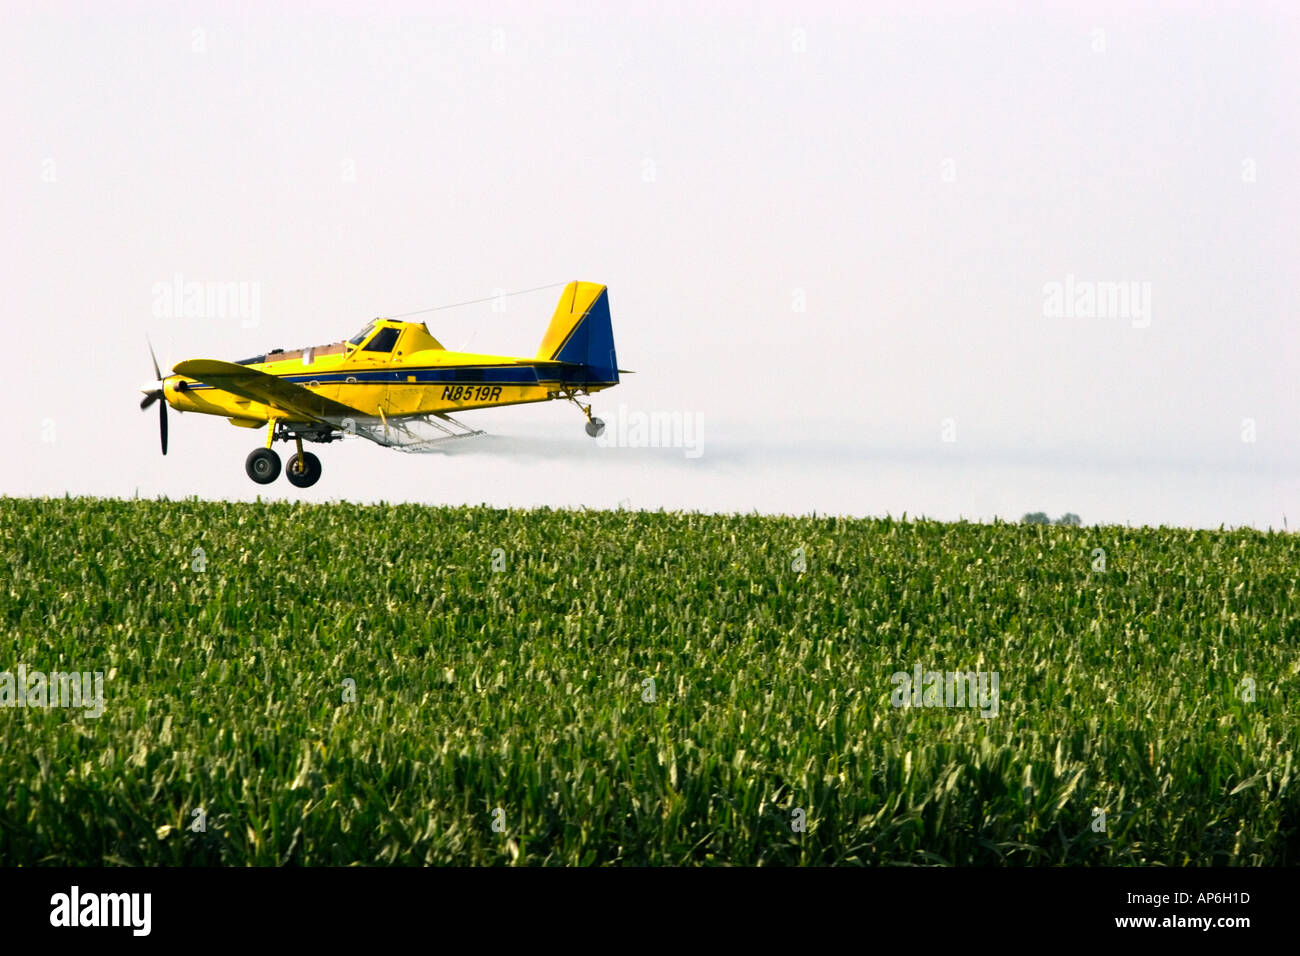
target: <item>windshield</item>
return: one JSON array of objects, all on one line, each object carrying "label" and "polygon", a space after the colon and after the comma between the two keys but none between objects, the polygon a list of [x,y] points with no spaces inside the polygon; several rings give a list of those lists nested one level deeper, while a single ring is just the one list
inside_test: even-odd
[{"label": "windshield", "polygon": [[352,338],[348,340],[351,345],[356,346],[360,345],[373,329],[376,324],[372,321],[366,325],[363,329]]},{"label": "windshield", "polygon": [[397,328],[387,327],[380,330],[365,347],[364,351],[391,352],[394,347],[401,331]]}]

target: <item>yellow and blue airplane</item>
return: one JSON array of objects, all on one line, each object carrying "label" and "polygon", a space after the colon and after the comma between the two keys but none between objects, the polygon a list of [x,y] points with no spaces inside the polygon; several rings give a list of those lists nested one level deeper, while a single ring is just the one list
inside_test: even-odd
[{"label": "yellow and blue airplane", "polygon": [[425,451],[440,441],[483,434],[453,419],[450,412],[561,399],[573,402],[587,416],[586,434],[597,438],[605,426],[579,398],[620,383],[606,286],[577,280],[565,286],[535,358],[525,358],[447,351],[429,332],[426,324],[378,318],[347,341],[290,351],[278,349],[236,363],[195,358],[180,363],[164,378],[154,357],[155,381],[143,386],[142,410],[159,401],[162,454],[167,452],[167,408],[220,416],[243,428],[267,427],[266,444],[247,455],[245,466],[249,478],[262,485],[277,480],[282,464],[272,445],[276,440],[296,442],[296,451],[283,470],[296,487],[307,488],[319,479],[322,467],[316,455],[303,451],[303,441],[327,443],[353,434],[404,451]]}]

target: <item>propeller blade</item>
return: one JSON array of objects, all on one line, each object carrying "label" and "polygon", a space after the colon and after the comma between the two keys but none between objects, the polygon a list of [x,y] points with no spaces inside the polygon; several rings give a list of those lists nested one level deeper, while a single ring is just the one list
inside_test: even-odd
[{"label": "propeller blade", "polygon": [[152,345],[147,336],[146,337],[147,345],[148,345],[156,380],[161,381],[163,377],[161,374]]},{"label": "propeller blade", "polygon": [[[167,455],[168,438],[167,401],[162,401],[159,407],[159,419],[161,450],[163,455]],[[144,398],[139,405],[142,410],[146,410],[152,405],[165,397],[162,387],[155,390],[147,391]],[[164,381],[151,343],[146,335],[146,339],[155,376],[155,381],[161,386]]]}]

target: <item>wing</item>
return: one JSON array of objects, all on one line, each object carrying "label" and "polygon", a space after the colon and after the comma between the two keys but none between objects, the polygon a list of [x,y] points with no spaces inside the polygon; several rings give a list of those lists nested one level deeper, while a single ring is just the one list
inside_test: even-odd
[{"label": "wing", "polygon": [[279,410],[295,421],[322,422],[384,446],[415,452],[432,450],[435,445],[448,439],[478,436],[484,433],[471,428],[441,412],[396,418],[369,415],[355,408],[327,398],[282,378],[241,365],[215,360],[186,360],[173,368],[175,373]]},{"label": "wing", "polygon": [[287,414],[295,420],[336,423],[347,418],[359,420],[371,417],[356,409],[318,394],[304,387],[270,374],[237,364],[216,360],[197,359],[184,361],[173,367],[175,373],[250,400],[273,407]]}]

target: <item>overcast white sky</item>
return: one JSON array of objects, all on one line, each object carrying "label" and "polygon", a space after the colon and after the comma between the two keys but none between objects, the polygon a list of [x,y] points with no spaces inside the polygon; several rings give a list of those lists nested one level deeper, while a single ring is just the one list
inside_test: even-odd
[{"label": "overcast white sky", "polygon": [[[1300,184],[1297,146],[1300,20],[1286,4],[1052,4],[1050,12],[1015,12],[1011,4],[849,5],[715,4],[710,15],[665,5],[381,4],[362,16],[345,4],[53,4],[6,4],[0,38],[5,287],[2,324],[10,355],[1,386],[12,437],[0,466],[0,494],[330,498],[669,508],[1017,518],[1026,511],[1079,512],[1086,522],[1279,525],[1300,519],[1300,392],[1296,372]],[[593,446],[575,409],[556,403],[465,416],[494,434],[439,455],[407,456],[358,440],[317,447],[325,474],[314,489],[253,485],[242,464],[261,436],[211,418],[171,413],[171,454],[159,456],[155,411],[140,413],[138,386],[151,378],[146,333],[167,366],[188,357],[230,358],[341,339],[370,318],[575,278],[608,284],[621,366],[638,372],[596,399],[602,417],[678,411],[701,426],[699,450]],[[422,317],[447,347],[533,355],[558,293],[553,290]],[[254,283],[257,316],[155,316],[155,284],[183,281]],[[1139,314],[1049,316],[1050,283],[1137,283]]]}]

